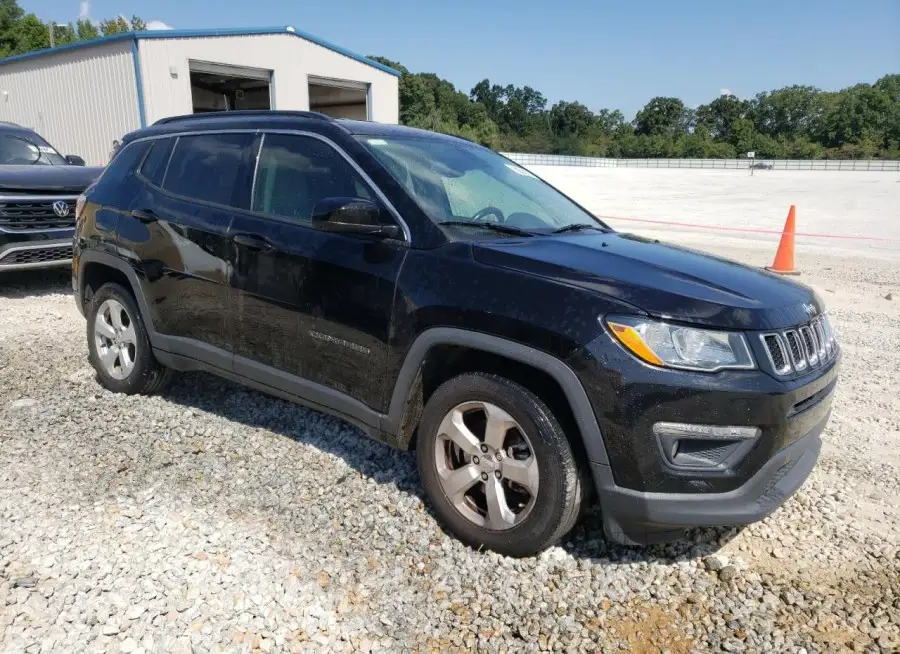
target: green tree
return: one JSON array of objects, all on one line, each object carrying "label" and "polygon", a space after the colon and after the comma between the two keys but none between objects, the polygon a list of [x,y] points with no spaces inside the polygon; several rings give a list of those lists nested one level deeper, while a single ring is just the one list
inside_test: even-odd
[{"label": "green tree", "polygon": [[891,101],[896,103],[900,103],[900,74],[894,74],[890,75],[886,75],[875,82],[873,86],[876,89],[887,94]]},{"label": "green tree", "polygon": [[850,144],[861,146],[860,152],[873,153],[887,146],[896,135],[900,135],[900,102],[891,96],[893,90],[888,83],[878,87],[865,84],[859,84],[840,92],[824,118],[824,127],[822,131],[826,146],[835,147]]},{"label": "green tree", "polygon": [[535,129],[542,131],[546,128],[548,118],[545,114],[546,100],[541,93],[528,86],[520,88],[513,85],[502,86],[493,84],[487,78],[478,83],[470,93],[470,99],[485,106],[489,117],[497,124],[502,132],[525,136]]},{"label": "green tree", "polygon": [[821,144],[812,141],[806,136],[802,136],[785,143],[785,157],[795,159],[819,159],[824,157],[825,151]]},{"label": "green tree", "polygon": [[16,0],[0,0],[0,58],[16,54],[19,50],[19,45],[20,41],[18,28],[19,22],[23,16],[24,12]]},{"label": "green tree", "polygon": [[71,24],[66,24],[62,25],[58,24],[53,24],[54,43],[56,46],[69,44],[77,41],[78,39],[74,26]]},{"label": "green tree", "polygon": [[504,102],[503,97],[503,88],[498,85],[492,85],[488,79],[484,79],[477,84],[470,92],[470,98],[474,101],[483,105],[486,109],[490,118],[496,122],[499,122],[500,114]]},{"label": "green tree", "polygon": [[637,114],[634,122],[637,134],[652,136],[667,136],[672,137],[686,133],[689,129],[691,120],[691,113],[680,99],[672,97],[660,97],[652,98]]},{"label": "green tree", "polygon": [[100,21],[99,29],[103,36],[109,36],[130,31],[130,24],[123,16],[119,15],[117,17]]},{"label": "green tree", "polygon": [[145,21],[138,16],[133,15],[130,22],[130,29],[133,31],[145,31],[147,28]]},{"label": "green tree", "polygon": [[596,115],[598,125],[603,134],[611,135],[622,126],[626,124],[623,113],[618,110],[601,109]]},{"label": "green tree", "polygon": [[796,85],[758,94],[752,103],[751,115],[757,131],[768,136],[783,136],[794,138],[804,135],[814,137],[821,129],[826,107],[825,95],[815,87]]},{"label": "green tree", "polygon": [[697,125],[705,127],[713,139],[731,142],[735,122],[748,116],[750,109],[750,103],[730,95],[721,95],[710,103],[699,106],[696,113]]},{"label": "green tree", "polygon": [[50,27],[33,14],[27,14],[17,21],[16,32],[17,30],[15,50],[10,54],[22,54],[36,50],[50,48],[49,31]]},{"label": "green tree", "polygon": [[549,111],[549,121],[553,133],[560,137],[573,137],[577,139],[588,135],[598,128],[597,118],[587,107],[577,102],[567,102],[561,101],[554,105]]},{"label": "green tree", "polygon": [[754,133],[750,150],[755,152],[757,158],[776,159],[785,158],[786,154],[784,145],[776,139],[766,134]]},{"label": "green tree", "polygon": [[377,62],[394,69],[402,74],[407,74],[410,72],[406,68],[399,63],[383,57],[379,56],[369,56],[366,58]]},{"label": "green tree", "polygon": [[399,89],[400,120],[402,124],[457,135],[492,147],[498,144],[499,131],[496,124],[490,118],[484,105],[471,101],[466,94],[457,90],[452,83],[432,73],[412,73],[398,62],[382,57],[372,56],[368,58],[393,68],[401,73],[398,85]]},{"label": "green tree", "polygon": [[100,33],[96,26],[91,21],[84,19],[80,19],[76,22],[75,29],[78,40],[81,41],[91,40],[100,37]]}]

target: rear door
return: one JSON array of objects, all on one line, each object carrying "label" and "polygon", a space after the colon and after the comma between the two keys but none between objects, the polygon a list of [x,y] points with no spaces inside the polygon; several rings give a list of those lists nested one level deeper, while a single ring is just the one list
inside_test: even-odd
[{"label": "rear door", "polygon": [[168,351],[203,360],[225,369],[231,369],[231,339],[229,318],[230,273],[228,232],[235,208],[247,208],[252,175],[250,146],[255,137],[252,132],[242,133],[211,133],[173,137],[157,141],[147,155],[140,169],[143,187],[128,213],[119,223],[120,240],[143,268],[154,327],[162,336],[160,346]]},{"label": "rear door", "polygon": [[[367,179],[330,143],[313,135],[268,133],[263,136],[253,188],[252,213],[235,216],[231,229],[233,253],[235,372],[290,390],[311,399],[324,388],[336,391],[378,410],[383,398],[382,372],[389,334],[393,293],[406,248],[404,243],[322,232],[311,227],[312,209],[318,201],[330,197],[363,197],[380,205],[387,220],[392,220]],[[323,402],[335,406],[334,393],[324,392]],[[353,414],[353,406],[339,406],[341,410]]]}]

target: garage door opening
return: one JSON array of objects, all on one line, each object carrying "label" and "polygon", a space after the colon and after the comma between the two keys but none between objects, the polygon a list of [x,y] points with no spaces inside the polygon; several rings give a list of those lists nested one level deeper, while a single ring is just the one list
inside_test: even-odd
[{"label": "garage door opening", "polygon": [[342,80],[335,80],[309,77],[309,102],[310,110],[338,118],[346,118],[358,120],[369,120],[369,108],[368,103],[369,87],[366,83]]},{"label": "garage door opening", "polygon": [[200,113],[248,109],[271,109],[271,71],[259,69],[245,68],[212,63],[190,61],[190,77],[193,113]]}]

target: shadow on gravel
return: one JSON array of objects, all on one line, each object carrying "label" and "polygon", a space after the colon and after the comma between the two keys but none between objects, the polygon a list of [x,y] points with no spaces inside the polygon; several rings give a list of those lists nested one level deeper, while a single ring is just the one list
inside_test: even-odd
[{"label": "shadow on gravel", "polygon": [[[362,475],[380,483],[392,484],[400,491],[417,496],[422,500],[428,514],[439,523],[431,508],[419,479],[414,453],[402,452],[370,439],[348,423],[305,407],[246,388],[236,383],[203,373],[183,373],[160,396],[180,406],[207,412],[248,427],[265,429],[338,457]],[[643,548],[616,545],[605,540],[599,508],[589,510],[560,545],[568,554],[600,565],[645,563],[672,564],[713,553],[741,532],[739,528],[708,528],[691,530],[680,540]],[[332,486],[341,485],[343,478],[333,480]]]},{"label": "shadow on gravel", "polygon": [[559,546],[572,555],[602,565],[613,563],[620,564],[651,563],[672,564],[712,554],[716,552],[734,538],[742,531],[742,527],[700,528],[687,531],[682,538],[668,543],[660,543],[645,547],[628,547],[609,542],[605,537],[599,507],[592,507]]},{"label": "shadow on gravel", "polygon": [[71,282],[71,268],[67,266],[50,269],[26,270],[5,272],[0,275],[0,297],[12,299],[50,295],[67,294],[72,293]]}]

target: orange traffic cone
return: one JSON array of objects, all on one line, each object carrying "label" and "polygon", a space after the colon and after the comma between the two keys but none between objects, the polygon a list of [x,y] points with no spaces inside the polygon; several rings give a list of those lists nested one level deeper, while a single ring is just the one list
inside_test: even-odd
[{"label": "orange traffic cone", "polygon": [[766,267],[766,270],[785,275],[799,275],[800,271],[794,269],[794,251],[795,229],[795,206],[791,204],[785,224],[779,246],[772,266]]}]

